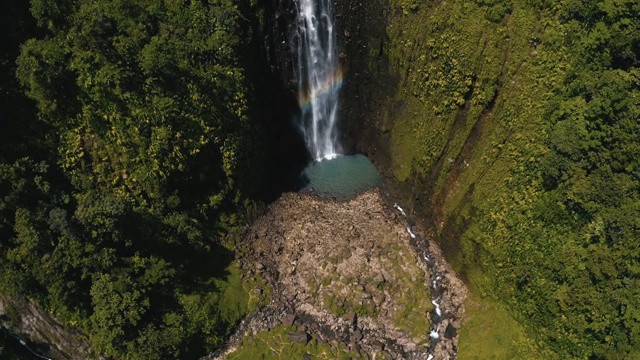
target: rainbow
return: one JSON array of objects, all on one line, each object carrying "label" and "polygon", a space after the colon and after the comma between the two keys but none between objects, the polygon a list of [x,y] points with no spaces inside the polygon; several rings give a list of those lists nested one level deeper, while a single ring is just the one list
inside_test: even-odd
[{"label": "rainbow", "polygon": [[309,90],[298,98],[298,103],[300,107],[303,111],[308,110],[315,101],[320,98],[324,97],[329,94],[333,93],[337,93],[341,88],[343,84],[343,71],[339,69],[332,75],[326,77],[325,81],[318,86],[316,91],[313,95]]}]

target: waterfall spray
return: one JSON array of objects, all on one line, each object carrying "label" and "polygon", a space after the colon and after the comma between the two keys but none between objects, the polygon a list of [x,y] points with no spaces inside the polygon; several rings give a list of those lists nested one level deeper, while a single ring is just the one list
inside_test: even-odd
[{"label": "waterfall spray", "polygon": [[293,46],[296,52],[294,57],[295,67],[295,76],[298,86],[298,97],[301,110],[300,119],[300,127],[304,137],[307,148],[316,161],[335,158],[342,150],[338,140],[338,136],[336,126],[338,102],[338,95],[342,82],[342,75],[339,69],[336,53],[336,35],[334,29],[334,23],[332,6],[330,0],[298,0],[295,2],[297,13],[297,21],[293,37]]}]

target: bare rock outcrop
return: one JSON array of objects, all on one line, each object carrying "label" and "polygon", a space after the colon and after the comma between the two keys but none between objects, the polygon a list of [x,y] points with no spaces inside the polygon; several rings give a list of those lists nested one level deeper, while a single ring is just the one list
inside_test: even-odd
[{"label": "bare rock outcrop", "polygon": [[350,201],[339,201],[302,194],[286,194],[272,205],[267,214],[256,222],[241,245],[240,252],[246,254],[241,261],[248,276],[259,275],[272,287],[272,302],[245,320],[227,347],[215,356],[223,358],[225,353],[232,352],[243,337],[280,326],[296,325],[299,332],[288,335],[291,340],[299,343],[310,340],[337,344],[366,358],[377,356],[394,359],[425,359],[432,355],[437,359],[454,359],[457,351],[457,334],[466,290],[443,259],[435,243],[424,237],[419,229],[411,230],[404,215],[386,201],[380,190],[365,192]]},{"label": "bare rock outcrop", "polygon": [[0,295],[0,326],[16,336],[29,341],[28,347],[34,354],[45,355],[40,358],[50,357],[57,360],[68,360],[105,359],[95,355],[92,351],[90,345],[81,334],[60,324],[56,319],[28,301]]}]

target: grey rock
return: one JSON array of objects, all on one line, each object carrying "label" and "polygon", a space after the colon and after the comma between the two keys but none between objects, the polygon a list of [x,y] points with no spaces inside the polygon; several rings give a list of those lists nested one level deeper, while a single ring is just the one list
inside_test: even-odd
[{"label": "grey rock", "polygon": [[352,334],[352,339],[356,341],[361,341],[363,339],[363,335],[360,329],[356,329]]},{"label": "grey rock", "polygon": [[451,325],[456,328],[460,328],[461,324],[462,323],[460,319],[455,319],[451,321]]},{"label": "grey rock", "polygon": [[450,339],[456,336],[457,334],[457,329],[450,323],[449,323],[446,328],[445,331],[445,337],[449,338]]},{"label": "grey rock", "polygon": [[293,324],[295,320],[295,315],[293,314],[286,314],[281,320],[282,324],[287,327],[291,327]]},{"label": "grey rock", "polygon": [[378,341],[374,341],[373,343],[372,341],[371,348],[375,351],[380,351],[384,350],[384,345],[382,342]]},{"label": "grey rock", "polygon": [[379,285],[385,282],[385,279],[383,275],[382,274],[378,274],[373,280],[376,285]]},{"label": "grey rock", "polygon": [[357,322],[357,318],[355,313],[352,311],[348,312],[343,318],[347,323],[350,326],[355,326]]},{"label": "grey rock", "polygon": [[305,332],[293,332],[295,333],[291,333],[287,334],[287,337],[293,342],[305,344],[307,344],[310,339],[310,335]]}]

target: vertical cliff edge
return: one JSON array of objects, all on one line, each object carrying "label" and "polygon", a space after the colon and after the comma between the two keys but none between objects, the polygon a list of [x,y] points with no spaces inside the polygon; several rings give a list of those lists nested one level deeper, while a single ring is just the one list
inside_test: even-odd
[{"label": "vertical cliff edge", "polygon": [[470,321],[460,339],[460,358],[539,358],[541,353],[547,358],[627,358],[639,355],[637,309],[638,267],[639,256],[634,244],[640,236],[638,222],[627,215],[640,210],[638,161],[640,134],[638,130],[639,5],[628,2],[562,2],[553,4],[542,1],[445,1],[379,0],[367,2],[341,0],[338,12],[342,19],[345,48],[346,81],[344,96],[345,135],[354,151],[366,153],[389,180],[392,192],[405,202],[409,212],[435,233],[449,261],[470,286],[474,295],[469,301]]}]

